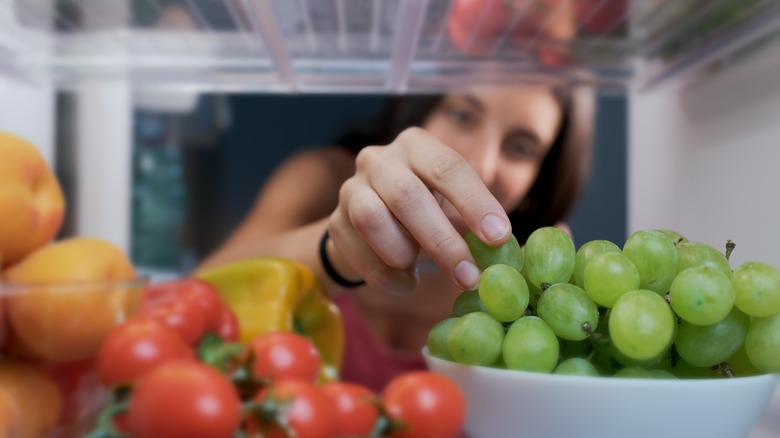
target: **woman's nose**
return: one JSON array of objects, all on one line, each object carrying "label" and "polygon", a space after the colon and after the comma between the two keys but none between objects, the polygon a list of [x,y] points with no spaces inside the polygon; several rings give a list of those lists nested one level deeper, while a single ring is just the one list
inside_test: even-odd
[{"label": "woman's nose", "polygon": [[496,180],[500,162],[500,143],[493,141],[487,141],[478,147],[474,148],[470,156],[466,157],[487,187],[489,186]]}]

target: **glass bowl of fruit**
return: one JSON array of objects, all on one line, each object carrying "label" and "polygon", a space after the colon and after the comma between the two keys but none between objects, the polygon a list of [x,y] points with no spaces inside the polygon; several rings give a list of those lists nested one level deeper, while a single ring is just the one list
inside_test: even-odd
[{"label": "glass bowl of fruit", "polygon": [[112,329],[137,312],[148,280],[137,274],[123,252],[108,242],[97,239],[76,237],[51,243],[31,253],[17,263],[3,270],[0,280],[0,411],[6,406],[5,415],[0,423],[0,436],[78,436],[74,428],[91,420],[107,401],[107,390],[101,386],[96,370],[96,357],[103,341]]},{"label": "glass bowl of fruit", "polygon": [[729,258],[734,245],[728,241],[723,252],[701,242],[693,242],[669,230],[640,230],[629,236],[622,248],[607,240],[588,241],[576,249],[569,235],[557,228],[547,227],[535,231],[521,247],[514,238],[499,248],[487,247],[467,232],[466,239],[482,273],[476,290],[463,292],[454,303],[452,314],[432,327],[423,354],[429,369],[450,378],[460,385],[468,401],[465,430],[468,435],[483,438],[521,435],[546,438],[595,437],[603,438],[642,437],[745,437],[767,408],[780,380],[780,271],[766,263],[750,260],[732,268]]}]

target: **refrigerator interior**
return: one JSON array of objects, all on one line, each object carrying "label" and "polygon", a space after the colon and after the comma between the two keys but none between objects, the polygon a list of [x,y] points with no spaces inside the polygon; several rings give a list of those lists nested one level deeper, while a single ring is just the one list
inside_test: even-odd
[{"label": "refrigerator interior", "polygon": [[[58,118],[56,93],[69,93],[73,98],[68,117],[72,118],[77,201],[74,206],[76,232],[104,237],[127,249],[131,243],[131,158],[134,119],[137,110],[187,115],[204,94],[370,94],[431,93],[462,88],[474,83],[523,81],[584,83],[628,98],[627,231],[649,228],[671,228],[720,248],[727,238],[735,241],[734,263],[756,258],[780,267],[780,201],[780,143],[780,74],[780,0],[518,0],[496,28],[491,10],[507,2],[486,0],[481,9],[459,11],[454,0],[0,0],[0,127],[30,138],[54,162]],[[778,436],[778,397],[751,437]],[[453,24],[461,19],[471,24],[465,31]]]},{"label": "refrigerator interior", "polygon": [[[79,194],[72,207],[76,231],[106,237],[126,249],[131,245],[130,197],[132,170],[126,164],[132,157],[136,110],[186,115],[194,111],[203,94],[342,94],[436,93],[482,82],[522,81],[593,84],[603,94],[624,95],[630,102],[629,229],[667,224],[691,231],[717,244],[722,238],[710,216],[705,221],[663,198],[706,196],[708,189],[685,183],[685,192],[674,185],[692,174],[672,171],[682,158],[699,162],[695,155],[699,142],[711,131],[703,121],[678,130],[664,128],[664,117],[672,123],[674,109],[691,113],[697,90],[722,80],[735,68],[769,59],[780,27],[780,2],[775,0],[0,0],[0,88],[6,101],[14,104],[0,106],[0,125],[33,139],[46,156],[55,161],[55,137],[64,117],[74,128],[65,134],[77,145],[72,156],[74,190]],[[750,237],[740,239],[746,253],[779,264],[772,248]],[[714,94],[729,102],[751,100],[740,85],[730,96],[698,90],[706,98]],[[72,99],[65,116],[54,94],[67,93]],[[674,176],[658,181],[654,168],[667,169]],[[740,222],[740,233],[766,228]],[[756,76],[770,76],[768,68],[753,68]],[[660,165],[650,166],[648,160],[658,160]]]}]

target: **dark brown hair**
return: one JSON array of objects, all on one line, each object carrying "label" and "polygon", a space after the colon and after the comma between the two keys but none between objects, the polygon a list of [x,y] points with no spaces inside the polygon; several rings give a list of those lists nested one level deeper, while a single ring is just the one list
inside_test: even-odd
[{"label": "dark brown hair", "polygon": [[[536,228],[557,224],[564,220],[572,209],[588,176],[591,159],[593,128],[595,111],[593,90],[588,87],[568,87],[556,89],[556,95],[563,110],[562,122],[555,139],[541,166],[539,175],[519,207],[509,214],[515,236],[522,244]],[[442,95],[405,95],[392,97],[379,117],[363,128],[354,131],[343,137],[340,144],[355,152],[368,145],[382,145],[391,143],[400,132],[411,126],[421,126],[442,100]]]}]

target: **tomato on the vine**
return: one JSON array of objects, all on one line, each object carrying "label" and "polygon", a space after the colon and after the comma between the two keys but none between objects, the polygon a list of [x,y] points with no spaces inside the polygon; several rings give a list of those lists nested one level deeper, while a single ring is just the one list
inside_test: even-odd
[{"label": "tomato on the vine", "polygon": [[241,402],[231,381],[216,370],[204,364],[194,361],[180,360],[166,363],[152,370],[140,378],[135,385],[131,395],[125,421],[129,434],[135,438],[229,438],[234,436],[239,427],[241,419]]},{"label": "tomato on the vine", "polygon": [[265,382],[272,382],[289,379],[295,379],[315,382],[320,371],[321,363],[321,357],[314,343],[304,336],[291,332],[268,332],[255,337],[247,346],[243,360],[252,364],[250,369],[253,376]]},{"label": "tomato on the vine", "polygon": [[115,327],[105,339],[98,353],[97,360],[98,374],[102,384],[108,387],[121,384],[131,383],[150,370],[166,362],[177,359],[195,359],[194,350],[183,342],[179,335],[163,323],[149,316],[136,316]]},{"label": "tomato on the vine", "polygon": [[337,423],[336,436],[343,437],[369,436],[376,425],[379,418],[378,398],[371,390],[364,386],[354,383],[339,381],[332,381],[322,385],[321,390],[330,398],[335,409],[336,423]]},{"label": "tomato on the vine", "polygon": [[174,300],[181,300],[190,301],[196,304],[202,311],[206,331],[217,331],[220,325],[223,302],[216,288],[209,283],[199,279],[189,277],[178,279],[165,281],[156,283],[149,286],[146,292],[143,306],[151,306],[165,301]]},{"label": "tomato on the vine", "polygon": [[265,406],[270,406],[274,414],[271,419],[259,412],[251,413],[247,425],[247,431],[250,435],[261,431],[264,438],[285,438],[293,436],[297,438],[331,438],[335,436],[336,420],[331,400],[320,388],[311,382],[299,380],[281,380],[262,390],[254,397],[254,401]]},{"label": "tomato on the vine", "polygon": [[202,337],[205,333],[206,329],[206,323],[200,306],[191,300],[163,300],[165,301],[144,305],[139,313],[141,315],[147,315],[159,320],[178,333],[184,342],[189,345],[195,345]]},{"label": "tomato on the vine", "polygon": [[391,422],[400,427],[394,428],[393,438],[450,438],[458,436],[465,418],[466,406],[465,397],[459,386],[445,376],[426,371],[415,371],[402,374],[390,381],[383,390],[380,399]]},{"label": "tomato on the vine", "polygon": [[240,335],[240,323],[234,311],[227,304],[223,304],[220,315],[220,323],[216,331],[216,332],[224,341],[239,341]]}]

